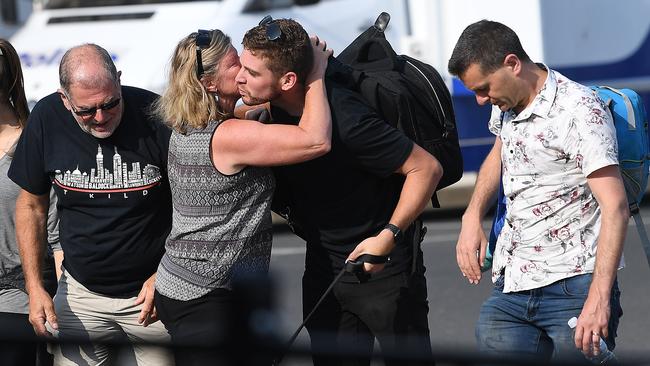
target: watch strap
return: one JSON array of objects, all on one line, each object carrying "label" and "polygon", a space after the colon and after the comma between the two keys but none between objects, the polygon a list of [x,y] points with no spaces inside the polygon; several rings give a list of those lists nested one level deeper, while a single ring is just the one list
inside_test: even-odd
[{"label": "watch strap", "polygon": [[396,243],[400,242],[403,236],[401,229],[395,225],[390,223],[389,223],[383,228],[392,232],[395,242]]}]

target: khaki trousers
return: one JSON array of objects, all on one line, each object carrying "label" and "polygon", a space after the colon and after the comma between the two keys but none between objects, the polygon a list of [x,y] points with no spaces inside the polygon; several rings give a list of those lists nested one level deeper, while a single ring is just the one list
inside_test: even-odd
[{"label": "khaki trousers", "polygon": [[[70,366],[75,365],[115,365],[119,359],[119,365],[132,364],[140,366],[159,366],[174,365],[172,352],[163,346],[146,345],[146,343],[164,344],[170,342],[170,336],[160,320],[144,328],[136,321],[142,305],[134,305],[136,297],[124,298],[114,298],[93,292],[89,290],[64,271],[59,283],[54,302],[59,330],[52,333],[63,341],[60,345],[51,345],[50,350],[54,357],[54,365]],[[132,349],[132,355],[128,354],[125,361],[124,351],[117,352],[115,346],[100,344],[104,342],[114,343],[121,342],[128,345],[127,350]],[[65,342],[66,338],[78,340],[95,341],[100,343],[73,344]],[[132,342],[131,346],[126,342]]]}]

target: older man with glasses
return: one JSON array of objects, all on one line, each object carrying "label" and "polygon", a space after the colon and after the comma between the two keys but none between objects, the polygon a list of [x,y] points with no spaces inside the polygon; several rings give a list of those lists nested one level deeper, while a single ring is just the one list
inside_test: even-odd
[{"label": "older man with glasses", "polygon": [[[45,97],[35,106],[16,149],[8,176],[22,188],[16,206],[16,227],[30,305],[30,321],[38,335],[56,335],[61,343],[54,348],[55,365],[96,365],[109,363],[113,353],[106,343],[131,342],[138,365],[173,365],[171,353],[163,348],[146,344],[168,342],[169,334],[157,319],[153,301],[155,272],[164,250],[164,242],[171,224],[171,203],[166,171],[170,131],[149,113],[150,106],[158,96],[148,91],[120,85],[120,76],[108,52],[95,44],[86,44],[69,49],[61,60],[59,75],[61,87],[58,92]],[[54,301],[43,288],[39,259],[43,254],[42,247],[50,186],[55,188],[60,218],[60,236],[64,254],[63,271]]]}]

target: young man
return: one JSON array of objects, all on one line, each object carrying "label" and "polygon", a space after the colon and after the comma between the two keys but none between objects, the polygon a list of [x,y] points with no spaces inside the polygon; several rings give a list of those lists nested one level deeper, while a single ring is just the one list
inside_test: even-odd
[{"label": "young man", "polygon": [[[629,214],[623,185],[618,168],[616,135],[611,115],[598,97],[588,88],[572,81],[545,65],[533,63],[524,51],[516,34],[504,24],[483,20],[467,27],[458,40],[448,65],[450,73],[459,77],[466,87],[474,92],[478,104],[493,104],[489,128],[497,136],[494,146],[481,167],[472,198],[464,215],[457,247],[457,261],[463,275],[473,284],[479,283],[487,241],[480,222],[492,202],[501,176],[507,203],[506,223],[497,241],[492,271],[495,288],[490,298],[483,304],[477,326],[478,345],[481,350],[501,355],[579,357],[576,347],[587,353],[603,337],[613,348],[620,310],[616,271],[622,266],[621,257]],[[574,337],[566,322],[573,316],[579,317]]]},{"label": "young man", "polygon": [[[364,103],[361,96],[345,88],[335,80],[332,60],[326,81],[332,116],[332,150],[324,156],[308,162],[276,169],[279,189],[287,193],[287,206],[290,210],[290,220],[298,227],[307,243],[305,271],[303,279],[303,314],[308,314],[348,258],[354,260],[363,253],[392,257],[388,264],[365,264],[366,275],[358,277],[350,274],[343,277],[306,325],[311,336],[314,365],[347,364],[369,365],[375,336],[385,354],[398,353],[431,360],[431,352],[427,317],[428,311],[425,271],[419,246],[421,223],[413,224],[429,200],[442,174],[442,169],[437,160],[383,120]],[[292,20],[280,19],[262,24],[248,31],[244,38],[241,59],[242,68],[237,77],[243,100],[248,105],[270,101],[272,120],[297,122],[304,103],[304,77],[310,67],[311,53],[308,35],[298,23]],[[357,358],[351,356],[338,360],[318,353],[351,350]]]},{"label": "young man", "polygon": [[[166,177],[167,153],[170,130],[149,115],[150,105],[157,96],[148,91],[120,85],[120,75],[107,51],[97,45],[87,44],[70,49],[62,58],[59,73],[62,89],[38,102],[29,117],[28,124],[19,141],[8,176],[22,188],[16,204],[17,237],[29,296],[30,321],[38,335],[57,334],[63,343],[54,352],[56,365],[95,365],[109,362],[109,348],[104,344],[88,344],[87,341],[120,342],[124,333],[133,342],[136,361],[141,365],[168,365],[172,363],[171,353],[160,347],[148,347],[141,342],[167,342],[169,336],[163,325],[157,321],[153,301],[155,272],[164,250],[164,242],[171,224],[170,192]],[[60,238],[65,256],[64,269],[54,302],[44,289],[40,273],[40,262],[50,186],[54,187],[58,200]]]}]

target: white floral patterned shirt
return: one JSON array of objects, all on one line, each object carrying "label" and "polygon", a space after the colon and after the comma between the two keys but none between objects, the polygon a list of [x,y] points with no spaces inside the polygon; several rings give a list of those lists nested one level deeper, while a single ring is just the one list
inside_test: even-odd
[{"label": "white floral patterned shirt", "polygon": [[581,274],[593,272],[600,225],[600,208],[587,183],[587,176],[600,168],[618,164],[616,133],[610,112],[589,88],[572,81],[557,72],[547,68],[549,72],[543,87],[531,104],[518,115],[513,112],[503,112],[494,105],[489,125],[490,130],[502,139],[501,157],[503,173],[502,177],[507,210],[505,224],[495,247],[492,277],[493,282],[504,274],[504,293],[543,287],[559,280]]}]

